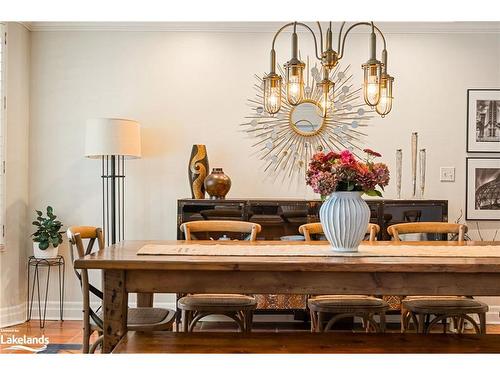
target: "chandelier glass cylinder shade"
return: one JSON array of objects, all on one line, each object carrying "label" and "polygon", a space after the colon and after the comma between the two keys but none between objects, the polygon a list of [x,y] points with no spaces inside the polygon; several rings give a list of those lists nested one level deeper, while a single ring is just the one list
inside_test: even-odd
[{"label": "chandelier glass cylinder shade", "polygon": [[304,96],[304,84],[303,73],[305,66],[305,64],[297,60],[297,62],[289,62],[286,67],[287,73],[287,99],[288,103],[292,105],[296,105],[301,103]]},{"label": "chandelier glass cylinder shade", "polygon": [[282,80],[280,76],[275,73],[267,76],[264,81],[264,96],[265,110],[270,114],[274,114],[280,111],[281,105],[281,100]]},{"label": "chandelier glass cylinder shade", "polygon": [[364,72],[364,78],[363,87],[364,99],[367,104],[373,107],[377,105],[380,99],[380,86],[381,68],[380,64],[376,63],[367,63],[362,65]]},{"label": "chandelier glass cylinder shade", "polygon": [[383,73],[381,77],[380,86],[380,98],[378,103],[376,107],[376,112],[383,117],[391,111],[392,107],[392,99],[393,101],[392,92],[392,85],[394,78],[387,74]]},{"label": "chandelier glass cylinder shade", "polygon": [[276,62],[275,64],[276,55],[274,48],[271,51],[271,66],[272,68],[270,72],[263,80],[264,86],[264,90],[263,94],[264,98],[264,107],[267,113],[272,114],[279,112],[281,105],[282,77],[275,73]]},{"label": "chandelier glass cylinder shade", "polygon": [[[377,113],[383,117],[391,111],[393,98],[392,88],[394,79],[387,72],[387,55],[385,38],[379,28],[375,26],[373,22],[359,22],[352,25],[344,32],[345,22],[341,25],[338,36],[338,46],[337,51],[333,50],[333,39],[332,26],[330,22],[324,39],[321,24],[317,22],[319,38],[309,25],[298,22],[291,22],[281,27],[273,37],[271,52],[271,64],[270,73],[263,78],[264,88],[264,108],[268,114],[277,114],[281,108],[282,95],[286,94],[286,102],[291,106],[296,106],[304,101],[304,73],[306,66],[299,58],[297,27],[304,28],[312,34],[314,42],[315,56],[321,63],[323,79],[318,84],[321,88],[322,95],[318,99],[318,104],[322,112],[322,116],[326,117],[329,111],[333,111],[334,93],[334,84],[328,78],[330,72],[344,56],[346,38],[353,29],[360,26],[369,26],[371,30],[369,42],[370,55],[368,61],[361,66],[364,72],[363,87],[363,96],[366,104],[376,109]],[[285,91],[282,86],[282,77],[276,73],[276,60],[275,43],[278,36],[284,30],[293,26],[291,46],[292,48],[290,60],[285,64],[286,74]],[[377,36],[383,40],[382,62],[376,58],[377,48]]]},{"label": "chandelier glass cylinder shade", "polygon": [[383,65],[382,72],[380,80],[380,98],[378,103],[376,107],[376,112],[383,117],[391,111],[392,107],[392,99],[393,101],[392,90],[393,82],[394,78],[387,74],[387,53],[385,49],[382,54]]},{"label": "chandelier glass cylinder shade", "polygon": [[335,84],[329,78],[329,69],[323,66],[323,78],[317,85],[321,90],[321,95],[319,99],[318,104],[321,109],[321,115],[325,118],[328,114],[328,112],[334,109],[333,103],[334,97],[334,92]]},{"label": "chandelier glass cylinder shade", "polygon": [[292,54],[291,59],[287,62],[286,66],[287,80],[286,84],[287,98],[288,103],[294,106],[299,104],[302,102],[304,95],[304,79],[303,74],[305,66],[303,62],[298,59],[298,37],[296,33],[294,27],[294,32],[292,36]]}]

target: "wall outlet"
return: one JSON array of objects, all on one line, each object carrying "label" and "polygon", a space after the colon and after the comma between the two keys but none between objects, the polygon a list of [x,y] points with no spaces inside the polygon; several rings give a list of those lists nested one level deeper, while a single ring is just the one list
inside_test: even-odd
[{"label": "wall outlet", "polygon": [[454,182],[455,180],[455,168],[453,167],[441,167],[440,170],[440,181],[443,182]]}]

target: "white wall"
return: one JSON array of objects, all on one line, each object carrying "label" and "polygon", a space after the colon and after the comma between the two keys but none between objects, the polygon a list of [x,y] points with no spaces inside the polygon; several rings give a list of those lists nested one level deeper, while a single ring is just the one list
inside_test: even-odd
[{"label": "white wall", "polygon": [[[252,95],[253,74],[267,71],[271,33],[121,32],[32,32],[30,155],[30,210],[52,204],[65,224],[100,225],[100,163],[83,157],[85,119],[92,117],[117,116],[139,120],[143,127],[143,159],[129,162],[127,167],[126,210],[128,239],[175,239],[176,200],[189,196],[187,164],[192,143],[207,144],[211,167],[222,166],[234,183],[228,197],[287,197],[306,198],[315,196],[305,188],[298,190],[262,182],[259,160],[249,158],[251,142],[240,133],[238,125],[247,113],[246,99]],[[449,221],[457,219],[465,201],[465,156],[466,89],[500,87],[500,36],[496,34],[439,34],[387,34],[390,73],[396,77],[394,110],[386,119],[374,119],[369,130],[368,145],[384,154],[384,160],[393,168],[395,149],[404,148],[403,196],[410,197],[409,159],[411,131],[420,132],[420,147],[427,148],[428,158],[427,198],[449,199]],[[360,64],[367,59],[367,36],[353,35],[348,42],[345,64],[351,63],[359,85],[361,81]],[[76,308],[81,296],[73,276],[68,273],[68,298]],[[439,183],[440,166],[455,166],[456,183]],[[278,42],[278,59],[283,63],[289,54],[289,41],[287,36]],[[481,223],[486,239],[490,239],[499,222]],[[309,37],[303,35],[302,54],[308,54]],[[387,199],[396,197],[393,181],[386,194]],[[472,238],[479,238],[473,230]]]},{"label": "white wall", "polygon": [[29,243],[27,237],[30,228],[27,214],[28,200],[28,157],[30,58],[30,33],[24,26],[13,23],[7,23],[8,38],[7,55],[7,82],[6,93],[8,100],[5,129],[6,133],[6,242],[5,251],[0,252],[0,327],[21,322],[25,319],[26,284],[26,263],[29,252]]}]

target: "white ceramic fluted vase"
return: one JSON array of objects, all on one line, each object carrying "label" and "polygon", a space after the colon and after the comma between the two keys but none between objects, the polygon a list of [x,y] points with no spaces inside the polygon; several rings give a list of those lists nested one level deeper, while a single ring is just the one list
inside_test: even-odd
[{"label": "white ceramic fluted vase", "polygon": [[333,192],[330,196],[322,205],[319,213],[321,222],[325,236],[331,244],[334,251],[345,252],[356,252],[366,233],[370,217],[370,210],[368,205],[361,197],[362,192]]}]

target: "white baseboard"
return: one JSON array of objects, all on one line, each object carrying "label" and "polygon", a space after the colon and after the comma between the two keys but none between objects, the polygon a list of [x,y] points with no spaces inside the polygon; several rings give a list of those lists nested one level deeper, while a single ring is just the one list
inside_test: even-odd
[{"label": "white baseboard", "polygon": [[20,324],[26,321],[26,302],[18,305],[5,307],[0,308],[0,328],[8,327],[13,325]]},{"label": "white baseboard", "polygon": [[[26,302],[22,304],[8,308],[0,309],[0,327],[4,327],[25,322],[27,319],[27,309]],[[68,302],[64,302],[63,315],[63,320],[82,320],[82,314],[83,307],[81,301]],[[45,316],[45,320],[60,320],[59,301],[47,301],[47,306]],[[37,301],[34,301],[32,310],[31,319],[40,319]],[[175,302],[170,303],[155,303],[156,307],[175,309]],[[43,316],[43,303],[41,306]],[[129,305],[133,306],[134,302]]]},{"label": "white baseboard", "polygon": [[500,324],[500,306],[489,306],[490,310],[487,312],[486,316],[486,320],[487,324],[496,324],[494,325]]}]

